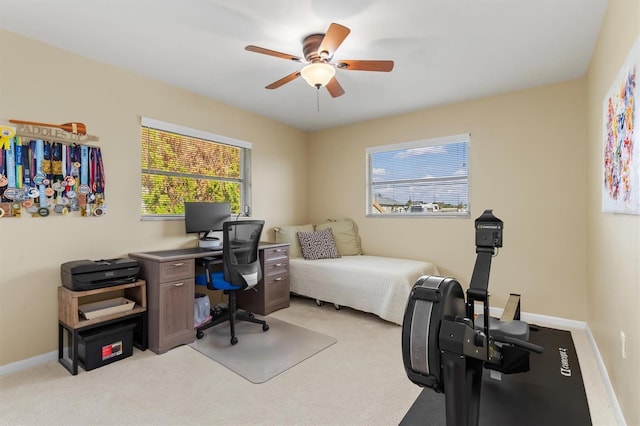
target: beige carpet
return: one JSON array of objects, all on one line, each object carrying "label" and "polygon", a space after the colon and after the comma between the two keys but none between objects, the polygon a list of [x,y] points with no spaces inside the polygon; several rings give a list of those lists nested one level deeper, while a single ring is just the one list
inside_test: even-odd
[{"label": "beige carpet", "polygon": [[[71,376],[56,360],[16,373],[0,376],[0,425],[338,425],[398,425],[422,390],[407,379],[402,362],[401,349],[401,327],[384,321],[374,316],[344,308],[337,312],[330,303],[318,308],[312,300],[293,298],[290,308],[278,311],[269,316],[334,337],[337,343],[262,384],[253,384],[186,345],[161,355],[135,350],[133,356],[88,372],[80,369],[78,376]],[[577,348],[594,425],[614,425],[615,419],[584,331],[574,331],[573,336]]]},{"label": "beige carpet", "polygon": [[336,338],[337,343],[262,384],[253,384],[188,346],[175,348],[162,355],[134,350],[133,356],[88,372],[80,369],[78,376],[72,376],[55,360],[21,372],[0,377],[0,424],[19,425],[205,425],[397,425],[421,391],[406,378],[401,357],[401,327],[382,320],[375,316],[344,308],[338,312],[329,303],[319,308],[313,300],[294,298],[290,308],[278,311],[269,316]]},{"label": "beige carpet", "polygon": [[[255,384],[263,383],[281,373],[336,343],[336,339],[317,332],[282,321],[275,318],[267,318],[269,330],[264,332],[261,325],[242,321],[236,322],[236,335],[239,341],[234,345],[230,345],[230,327],[229,322],[224,322],[204,331],[204,336],[190,345],[194,349]],[[257,316],[260,320],[264,318]]]}]

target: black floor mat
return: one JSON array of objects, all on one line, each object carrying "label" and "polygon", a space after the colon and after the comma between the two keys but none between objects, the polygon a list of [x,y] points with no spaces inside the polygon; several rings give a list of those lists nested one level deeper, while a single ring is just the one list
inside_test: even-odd
[{"label": "black floor mat", "polygon": [[[489,378],[489,371],[485,369],[483,379],[480,407],[480,426],[505,425],[564,425],[592,425],[589,409],[576,352],[570,332],[531,325],[530,341],[544,347],[544,355],[530,354],[530,370],[526,373],[503,375],[500,381]],[[423,425],[437,426],[446,424],[444,395],[436,393],[430,389],[424,389],[400,423],[402,426]]]}]

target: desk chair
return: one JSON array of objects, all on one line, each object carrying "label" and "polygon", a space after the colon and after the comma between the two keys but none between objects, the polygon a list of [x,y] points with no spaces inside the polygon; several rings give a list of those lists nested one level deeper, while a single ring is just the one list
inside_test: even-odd
[{"label": "desk chair", "polygon": [[219,259],[212,257],[197,259],[197,263],[205,268],[205,273],[196,276],[196,285],[206,285],[209,290],[222,290],[229,296],[228,310],[217,314],[212,310],[212,320],[196,329],[196,337],[200,340],[204,335],[204,330],[226,321],[230,321],[231,344],[235,345],[238,341],[235,332],[235,320],[241,320],[261,324],[264,332],[270,328],[265,321],[256,319],[252,313],[236,310],[236,292],[251,289],[260,281],[262,275],[258,251],[258,247],[264,223],[262,220],[243,220],[241,221],[228,221],[223,224],[223,271],[215,272],[211,271],[214,264],[220,264]]}]

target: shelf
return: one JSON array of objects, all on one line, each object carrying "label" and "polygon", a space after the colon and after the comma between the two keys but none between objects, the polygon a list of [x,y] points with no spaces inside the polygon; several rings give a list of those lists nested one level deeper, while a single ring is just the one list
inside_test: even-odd
[{"label": "shelf", "polygon": [[106,317],[112,314],[130,312],[135,306],[135,302],[134,302],[122,297],[116,297],[118,298],[109,299],[102,301],[84,304],[79,305],[79,311],[82,317],[86,319],[93,319]]},{"label": "shelf", "polygon": [[114,319],[123,318],[146,311],[146,308],[136,305],[133,309],[125,312],[111,314],[106,316],[102,316],[98,318],[91,319],[87,319],[81,318],[76,324],[73,328],[82,328]]},{"label": "shelf", "polygon": [[[73,329],[81,328],[89,326],[114,319],[123,318],[146,311],[147,307],[146,296],[146,282],[143,280],[139,280],[133,283],[124,284],[115,286],[83,291],[73,291],[63,287],[58,287],[58,293],[59,321]],[[90,296],[101,295],[110,296],[110,293],[122,292],[123,291],[127,299],[135,302],[133,309],[125,312],[117,312],[91,319],[86,319],[81,316],[79,312],[79,307],[82,303],[82,299]]]}]

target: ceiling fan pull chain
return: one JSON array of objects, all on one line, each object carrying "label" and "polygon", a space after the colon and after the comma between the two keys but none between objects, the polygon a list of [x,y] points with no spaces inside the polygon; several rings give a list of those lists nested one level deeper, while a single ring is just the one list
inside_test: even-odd
[{"label": "ceiling fan pull chain", "polygon": [[318,86],[317,90],[316,95],[317,93],[317,112],[321,111],[320,110],[319,105],[319,93],[320,91]]}]

